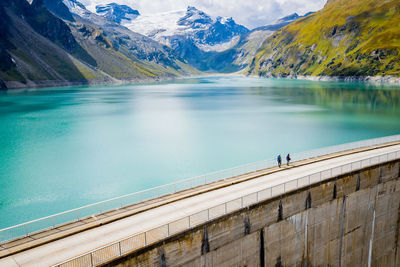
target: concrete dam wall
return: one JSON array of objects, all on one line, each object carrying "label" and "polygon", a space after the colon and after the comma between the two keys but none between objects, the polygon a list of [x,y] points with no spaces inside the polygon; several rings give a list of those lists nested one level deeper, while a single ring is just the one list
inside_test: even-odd
[{"label": "concrete dam wall", "polygon": [[190,229],[105,264],[102,266],[244,266],[400,266],[399,246],[400,206],[400,173],[399,169],[400,161],[396,160],[346,174],[261,202]]}]

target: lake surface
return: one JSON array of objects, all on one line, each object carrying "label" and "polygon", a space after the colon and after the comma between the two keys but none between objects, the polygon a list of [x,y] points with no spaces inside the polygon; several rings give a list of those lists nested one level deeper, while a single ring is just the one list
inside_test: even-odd
[{"label": "lake surface", "polygon": [[273,157],[278,153],[299,152],[342,143],[396,134],[400,134],[400,88],[368,85],[361,83],[314,82],[308,81],[251,78],[223,76],[181,79],[163,83],[115,86],[77,87],[37,89],[0,93],[0,228],[2,228],[114,197],[202,174]]}]

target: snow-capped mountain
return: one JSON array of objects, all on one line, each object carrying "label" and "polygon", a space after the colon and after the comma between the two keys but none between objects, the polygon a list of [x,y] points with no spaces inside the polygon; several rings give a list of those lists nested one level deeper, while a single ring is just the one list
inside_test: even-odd
[{"label": "snow-capped mountain", "polygon": [[236,24],[232,18],[223,18],[221,17],[213,18],[204,12],[193,7],[189,6],[186,10],[168,12],[157,14],[143,15],[127,23],[121,23],[131,30],[145,35],[170,46],[176,38],[184,37],[189,40],[192,40],[196,46],[207,45],[215,45],[229,42],[236,36],[245,33],[249,31],[246,27]]},{"label": "snow-capped mountain", "polygon": [[96,8],[96,13],[101,16],[105,17],[107,19],[115,22],[125,24],[123,23],[128,23],[137,18],[140,14],[138,10],[135,10],[130,7],[126,5],[120,5],[115,3],[111,3],[109,4],[101,5],[97,5]]},{"label": "snow-capped mountain", "polygon": [[185,10],[176,11],[147,15],[142,15],[131,21],[120,23],[124,26],[128,28],[132,31],[137,32],[149,37],[158,42],[172,48],[180,57],[184,59],[193,66],[203,71],[215,69],[207,62],[213,58],[215,54],[232,48],[239,40],[241,35],[250,32],[247,28],[234,22],[233,18],[212,17],[204,12],[194,7],[190,6]]}]

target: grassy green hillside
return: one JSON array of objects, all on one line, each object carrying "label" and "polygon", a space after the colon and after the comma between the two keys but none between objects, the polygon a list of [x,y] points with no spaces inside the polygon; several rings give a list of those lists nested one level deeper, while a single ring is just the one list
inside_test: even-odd
[{"label": "grassy green hillside", "polygon": [[400,76],[400,1],[396,0],[377,1],[373,0],[329,0],[323,9],[316,13],[295,22],[278,31],[266,40],[256,56],[248,70],[248,74],[257,74],[263,76],[311,75],[320,76]]}]

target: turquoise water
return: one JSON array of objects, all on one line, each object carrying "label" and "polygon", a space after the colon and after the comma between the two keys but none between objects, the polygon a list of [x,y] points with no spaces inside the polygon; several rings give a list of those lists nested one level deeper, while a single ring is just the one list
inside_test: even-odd
[{"label": "turquoise water", "polygon": [[255,161],[272,158],[277,153],[298,152],[331,145],[400,133],[400,88],[373,86],[360,83],[342,83],[232,77],[221,76],[183,79],[165,83],[134,85],[57,88],[17,91],[9,91],[0,95],[0,229],[12,225],[125,194],[182,179]]}]

